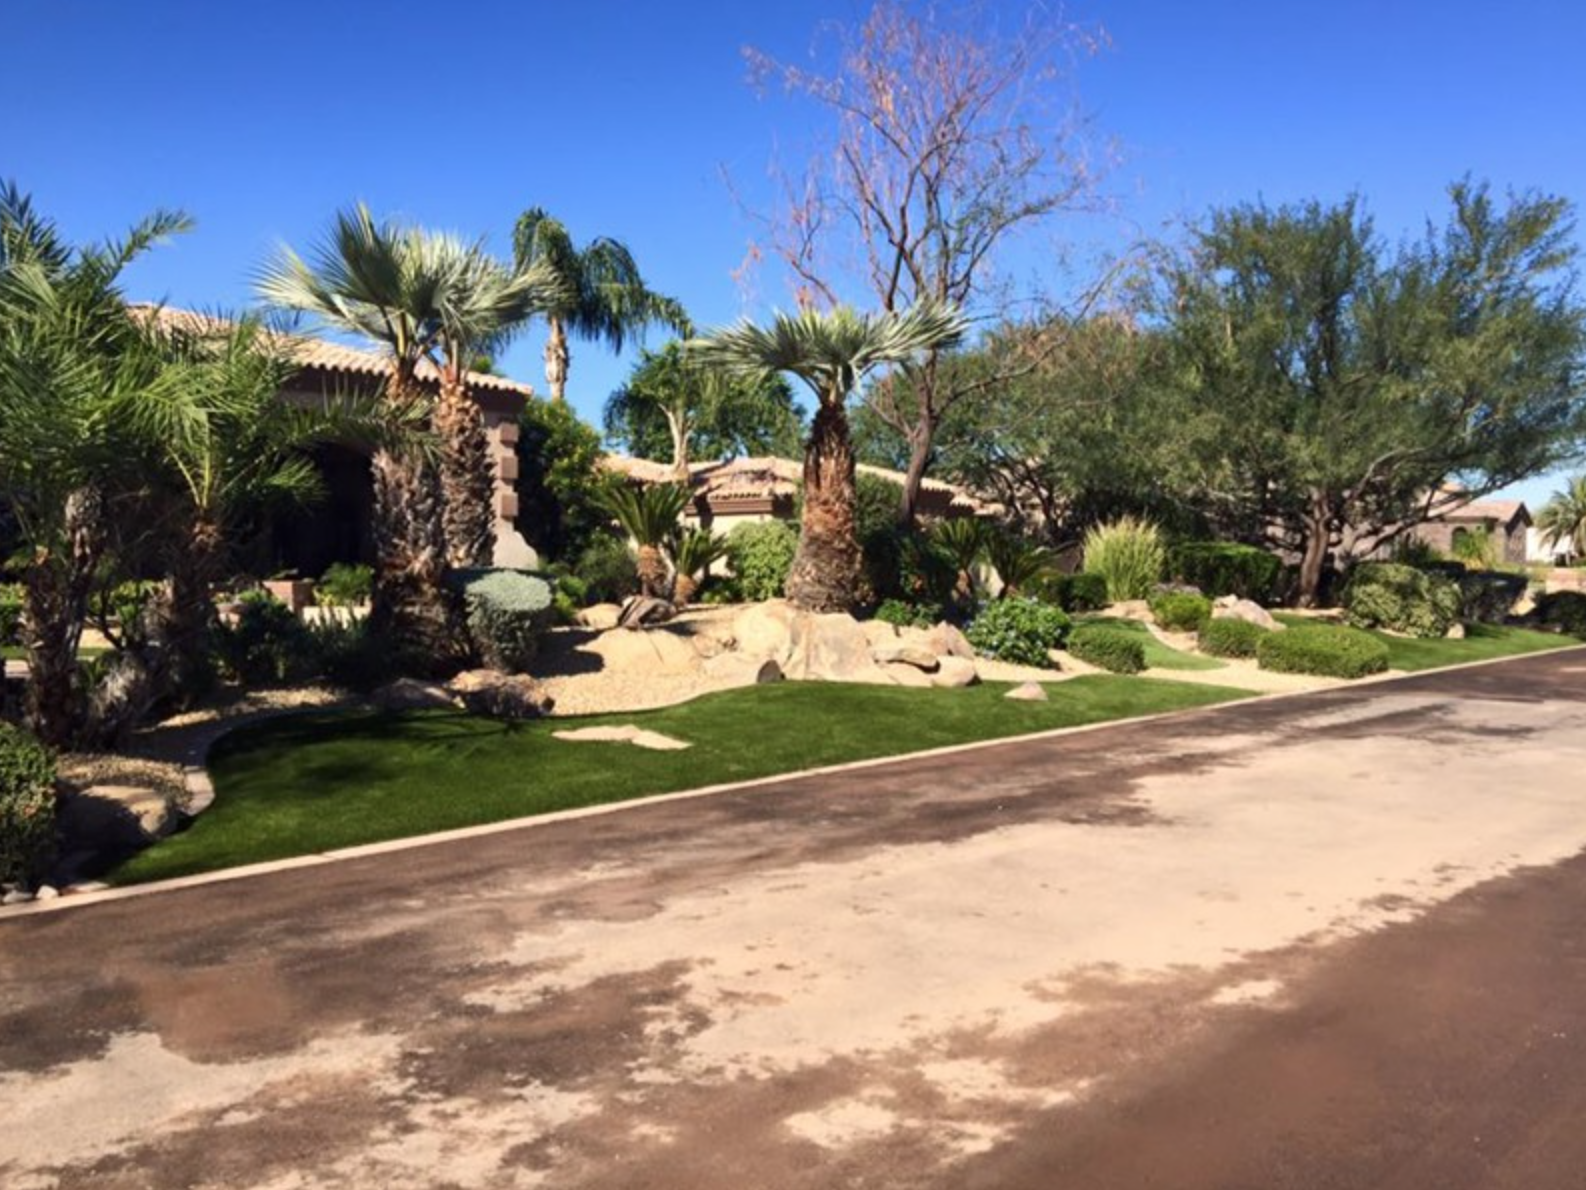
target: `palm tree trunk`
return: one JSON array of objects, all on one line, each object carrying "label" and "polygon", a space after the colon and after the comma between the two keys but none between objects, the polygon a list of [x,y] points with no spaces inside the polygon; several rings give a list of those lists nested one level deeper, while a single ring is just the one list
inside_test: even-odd
[{"label": "palm tree trunk", "polygon": [[81,488],[69,494],[64,505],[64,547],[58,552],[41,551],[27,568],[24,585],[24,637],[29,667],[27,713],[32,729],[45,743],[55,747],[71,747],[81,730],[86,712],[86,694],[78,657],[93,579],[104,543],[102,498],[94,488]]},{"label": "palm tree trunk", "polygon": [[171,658],[168,682],[179,705],[188,706],[207,689],[213,678],[210,644],[215,624],[215,611],[211,592],[224,539],[222,528],[207,517],[200,515],[191,528],[186,544],[172,569],[164,632]]},{"label": "palm tree trunk", "polygon": [[492,560],[495,541],[495,521],[492,503],[495,483],[481,408],[469,396],[461,376],[450,366],[443,375],[440,397],[432,419],[441,447],[439,468],[443,502],[443,533],[447,563],[454,568],[489,566]]},{"label": "palm tree trunk", "polygon": [[814,419],[804,461],[804,512],[799,545],[787,579],[786,592],[790,602],[803,609],[818,612],[850,611],[855,606],[861,569],[861,553],[855,530],[855,464],[846,412],[840,403],[823,402]]},{"label": "palm tree trunk", "polygon": [[699,582],[693,575],[679,573],[676,577],[673,590],[673,602],[680,607],[686,606],[692,602],[698,590]]},{"label": "palm tree trunk", "polygon": [[548,390],[551,397],[558,402],[565,401],[566,384],[570,362],[570,350],[565,327],[560,319],[551,316],[548,320],[548,338],[544,349],[545,371]]},{"label": "palm tree trunk", "polygon": [[642,594],[654,598],[665,598],[667,568],[661,551],[656,545],[640,545],[637,550],[637,563],[636,567]]}]

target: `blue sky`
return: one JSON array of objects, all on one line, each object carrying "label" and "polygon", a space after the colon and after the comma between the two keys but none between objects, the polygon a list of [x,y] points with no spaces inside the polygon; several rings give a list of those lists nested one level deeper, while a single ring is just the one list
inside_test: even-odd
[{"label": "blue sky", "polygon": [[[378,212],[484,237],[504,252],[515,215],[534,204],[558,214],[579,238],[610,234],[630,244],[653,286],[680,297],[703,325],[788,302],[772,277],[750,298],[732,277],[753,234],[722,178],[725,170],[751,200],[762,194],[773,153],[794,160],[812,132],[807,109],[748,88],[740,49],[751,44],[786,58],[807,60],[821,22],[862,16],[855,0],[787,0],[767,5],[711,0],[413,4],[404,0],[255,4],[7,0],[0,108],[8,117],[0,175],[14,178],[76,238],[110,235],[157,205],[187,209],[199,227],[135,267],[129,286],[135,296],[209,308],[246,305],[252,276],[278,243],[308,244],[337,207],[362,198]],[[1079,92],[1098,132],[1116,139],[1124,160],[1111,179],[1116,215],[1062,222],[1051,235],[1079,257],[1141,231],[1158,232],[1217,203],[1365,194],[1383,232],[1409,235],[1442,211],[1445,183],[1468,171],[1493,183],[1586,198],[1586,6],[1569,0],[1283,3],[1230,0],[1136,2],[1069,5],[1069,18],[1106,27],[1112,48],[1080,67]],[[597,345],[575,344],[570,396],[591,419],[629,366]],[[540,334],[530,334],[504,357],[504,370],[540,385]],[[1041,241],[1011,267],[1039,271],[1057,246]],[[1534,501],[1556,484],[1542,479],[1521,490]],[[1015,20],[1026,3],[988,4]]]}]

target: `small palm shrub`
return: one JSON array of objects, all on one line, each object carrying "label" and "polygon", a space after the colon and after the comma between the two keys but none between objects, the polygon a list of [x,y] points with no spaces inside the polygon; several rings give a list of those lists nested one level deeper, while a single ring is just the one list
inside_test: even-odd
[{"label": "small palm shrub", "polygon": [[688,488],[680,484],[637,485],[617,481],[604,489],[601,496],[601,504],[634,542],[637,550],[637,569],[641,591],[646,595],[659,597],[665,593],[667,570],[663,549],[676,532],[679,520],[692,497]]},{"label": "small palm shrub", "polygon": [[709,576],[710,567],[727,555],[727,543],[721,538],[704,526],[694,526],[680,532],[673,547],[675,574],[673,597],[675,604],[684,605],[693,602],[703,580]]},{"label": "small palm shrub", "polygon": [[1270,631],[1257,624],[1231,617],[1208,619],[1199,630],[1197,644],[1200,651],[1211,656],[1246,659],[1255,657],[1260,642]]},{"label": "small palm shrub", "polygon": [[967,600],[973,597],[974,571],[988,546],[989,534],[985,524],[973,517],[943,519],[930,528],[929,537],[931,543],[952,565],[955,576],[955,593],[960,599]]},{"label": "small palm shrub", "polygon": [[1109,600],[1114,603],[1145,598],[1161,579],[1166,562],[1166,553],[1159,529],[1153,523],[1129,516],[1094,527],[1086,535],[1083,546],[1085,571],[1102,576],[1106,584]]},{"label": "small palm shrub", "polygon": [[1037,593],[1042,580],[1053,569],[1053,559],[1050,551],[1012,533],[1003,531],[989,534],[986,546],[986,556],[1002,584],[1002,597]]},{"label": "small palm shrub", "polygon": [[1396,563],[1364,563],[1358,567],[1345,588],[1342,601],[1348,623],[1356,628],[1378,628],[1422,638],[1443,637],[1461,614],[1460,587],[1449,578]]},{"label": "small palm shrub", "polygon": [[23,587],[19,584],[0,584],[0,646],[13,645],[19,642],[24,600]]},{"label": "small palm shrub", "polygon": [[1153,594],[1149,600],[1148,606],[1157,625],[1169,631],[1190,632],[1198,631],[1211,617],[1212,601],[1203,595],[1177,591],[1165,591]]},{"label": "small palm shrub", "polygon": [[901,628],[910,627],[930,628],[942,620],[946,611],[940,604],[914,603],[899,599],[890,599],[878,604],[872,618]]},{"label": "small palm shrub", "polygon": [[234,623],[222,627],[215,640],[221,669],[232,679],[248,685],[275,685],[304,681],[316,674],[318,663],[312,635],[288,606],[265,591],[254,588],[238,595],[239,611]]},{"label": "small palm shrub", "polygon": [[584,585],[584,606],[602,603],[620,603],[640,590],[636,559],[627,542],[610,533],[602,532],[594,535],[575,561],[574,572]]},{"label": "small palm shrub", "polygon": [[1266,634],[1257,644],[1258,667],[1270,671],[1354,679],[1386,671],[1389,663],[1389,650],[1385,643],[1366,632],[1347,627],[1319,625],[1300,627]]},{"label": "small palm shrub", "polygon": [[315,599],[320,606],[335,608],[346,608],[362,606],[369,603],[372,595],[374,574],[373,568],[367,565],[351,563],[335,563],[327,568],[315,585]]},{"label": "small palm shrub", "polygon": [[1048,572],[1038,583],[1035,593],[1049,602],[1054,602],[1068,613],[1099,611],[1109,604],[1106,581],[1102,575],[1082,572],[1066,574]]},{"label": "small palm shrub", "polygon": [[747,601],[757,602],[781,597],[798,544],[798,530],[785,521],[773,520],[764,522],[742,524],[733,528],[727,536],[727,560],[743,598]]},{"label": "small palm shrub", "polygon": [[1271,599],[1281,571],[1281,561],[1276,555],[1257,547],[1235,542],[1195,541],[1176,544],[1168,550],[1168,572],[1174,582],[1194,586],[1212,598],[1231,596],[1261,602]]},{"label": "small palm shrub", "polygon": [[1537,599],[1536,614],[1542,624],[1567,634],[1586,639],[1586,593],[1571,591],[1562,591],[1543,595]]},{"label": "small palm shrub", "polygon": [[553,590],[544,578],[513,570],[487,569],[453,572],[452,579],[463,595],[468,632],[476,654],[487,667],[511,673],[524,672],[535,657],[541,637],[553,619]]},{"label": "small palm shrub", "polygon": [[1137,674],[1146,668],[1144,641],[1135,633],[1099,624],[1089,624],[1075,628],[1068,641],[1067,652],[1077,659],[1116,674]]},{"label": "small palm shrub", "polygon": [[0,882],[27,882],[48,857],[55,839],[55,760],[53,754],[25,730],[0,721]]},{"label": "small palm shrub", "polygon": [[1048,651],[1061,647],[1072,625],[1070,618],[1059,608],[1037,600],[1016,598],[991,602],[981,608],[965,632],[969,642],[983,655],[1012,663],[1033,666],[1052,666]]}]

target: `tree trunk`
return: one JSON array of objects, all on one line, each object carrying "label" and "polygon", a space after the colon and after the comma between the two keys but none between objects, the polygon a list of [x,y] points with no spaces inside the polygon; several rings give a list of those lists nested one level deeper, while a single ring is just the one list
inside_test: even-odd
[{"label": "tree trunk", "polygon": [[637,549],[637,563],[636,567],[642,594],[654,598],[666,598],[667,566],[659,546],[640,544]]},{"label": "tree trunk", "polygon": [[1298,605],[1305,608],[1315,607],[1318,603],[1322,577],[1331,531],[1331,508],[1326,493],[1314,489],[1310,494],[1304,520],[1304,537],[1299,576]]},{"label": "tree trunk", "polygon": [[564,401],[570,361],[570,351],[565,328],[560,319],[553,317],[548,320],[548,336],[544,351],[545,371],[548,390],[551,398],[559,402]]},{"label": "tree trunk", "polygon": [[698,580],[692,575],[680,573],[675,578],[673,590],[673,602],[681,608],[693,602],[699,586]]},{"label": "tree trunk", "polygon": [[223,542],[222,528],[206,517],[200,516],[191,528],[186,546],[172,570],[164,617],[164,634],[170,657],[168,680],[170,691],[180,706],[189,706],[204,694],[214,679],[211,645],[216,620],[211,591]]},{"label": "tree trunk", "polygon": [[936,426],[934,417],[922,415],[921,419],[912,426],[908,436],[910,455],[902,486],[898,516],[898,524],[905,529],[912,529],[917,522],[920,494],[933,443]]},{"label": "tree trunk", "polygon": [[663,413],[667,421],[672,447],[672,468],[675,478],[681,482],[687,482],[689,478],[688,428],[685,417],[672,409],[664,409]]},{"label": "tree trunk", "polygon": [[449,366],[443,377],[441,392],[433,417],[434,428],[440,440],[439,468],[443,509],[443,532],[446,560],[452,568],[490,566],[495,545],[495,519],[492,505],[495,481],[481,407],[469,397],[462,376]]},{"label": "tree trunk", "polygon": [[846,412],[840,403],[823,402],[814,419],[804,461],[804,507],[801,535],[786,585],[787,598],[797,607],[814,612],[850,612],[856,601],[861,568],[861,553],[855,530],[855,464]]},{"label": "tree trunk", "polygon": [[29,666],[27,713],[33,732],[48,745],[67,748],[75,742],[84,722],[87,695],[77,659],[94,575],[104,544],[102,499],[94,488],[81,488],[69,494],[65,502],[63,547],[59,552],[41,551],[26,569],[23,631]]}]

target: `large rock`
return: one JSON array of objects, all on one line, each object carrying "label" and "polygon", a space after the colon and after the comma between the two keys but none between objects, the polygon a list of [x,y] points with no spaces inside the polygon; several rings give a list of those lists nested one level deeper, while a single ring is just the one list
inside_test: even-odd
[{"label": "large rock", "polygon": [[899,628],[887,621],[874,619],[863,622],[863,629],[873,649],[879,650],[897,645],[901,637]]},{"label": "large rock", "polygon": [[965,687],[975,684],[980,680],[973,660],[955,656],[943,656],[940,661],[940,666],[936,673],[931,676],[932,685],[939,687]]},{"label": "large rock", "polygon": [[973,661],[976,654],[974,648],[963,633],[952,624],[942,622],[929,629],[925,635],[925,644],[940,657],[955,657]]},{"label": "large rock", "polygon": [[745,686],[783,681],[784,676],[780,664],[774,660],[762,660],[737,653],[726,652],[705,660],[701,667],[701,672],[713,681],[733,686]]},{"label": "large rock", "polygon": [[932,684],[932,676],[915,666],[905,663],[887,663],[883,668],[893,683],[900,686],[916,688],[929,688]]},{"label": "large rock", "polygon": [[789,676],[797,680],[812,680],[892,684],[892,679],[873,658],[870,643],[862,625],[847,613],[812,614],[806,613],[795,618],[792,627],[789,664],[785,667]]},{"label": "large rock", "polygon": [[1012,688],[1003,696],[1007,699],[1018,701],[1048,701],[1048,695],[1044,687],[1038,683],[1030,680]]},{"label": "large rock", "polygon": [[665,627],[645,631],[611,630],[600,634],[582,646],[581,651],[600,657],[604,667],[612,672],[632,674],[635,681],[642,681],[645,675],[655,673],[680,674],[697,672],[701,665],[701,659],[689,638]]},{"label": "large rock", "polygon": [[902,644],[876,648],[873,653],[874,659],[880,664],[888,666],[901,665],[911,666],[927,673],[935,672],[939,668],[940,660],[937,654],[928,648],[918,645]]},{"label": "large rock", "polygon": [[520,570],[538,570],[540,563],[538,554],[515,529],[502,530],[498,529],[492,551],[492,565],[497,568]]},{"label": "large rock", "polygon": [[376,708],[386,711],[401,711],[453,707],[457,704],[452,695],[441,685],[408,678],[401,678],[375,689],[369,699]]},{"label": "large rock", "polygon": [[637,629],[661,624],[676,618],[678,607],[669,601],[649,596],[637,595],[629,598],[622,606],[618,618],[618,628]]},{"label": "large rock", "polygon": [[523,674],[508,674],[493,670],[473,670],[457,675],[448,686],[470,713],[506,720],[536,719],[550,714],[554,706],[554,700],[535,679]]},{"label": "large rock", "polygon": [[793,624],[798,615],[786,601],[776,600],[753,605],[741,612],[734,620],[732,630],[739,652],[748,657],[786,662],[791,652]]},{"label": "large rock", "polygon": [[574,618],[578,625],[600,631],[604,631],[617,627],[621,612],[621,607],[614,603],[601,603],[579,610]]},{"label": "large rock", "polygon": [[1284,626],[1273,617],[1267,610],[1251,600],[1239,598],[1235,596],[1226,596],[1216,601],[1213,612],[1213,618],[1235,619],[1254,624],[1269,630],[1281,630]]}]

